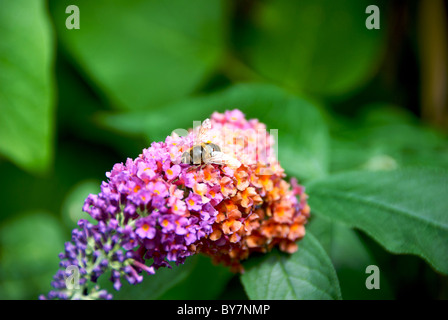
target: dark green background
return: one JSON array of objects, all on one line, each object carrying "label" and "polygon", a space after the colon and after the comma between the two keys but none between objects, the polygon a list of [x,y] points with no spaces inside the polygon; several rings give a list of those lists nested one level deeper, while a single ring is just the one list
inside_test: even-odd
[{"label": "dark green background", "polygon": [[[375,182],[375,172],[385,173],[385,182],[389,172],[409,167],[448,168],[447,113],[448,60],[447,1],[278,0],[274,1],[164,0],[80,0],[74,1],[0,0],[0,275],[0,299],[33,299],[49,290],[52,276],[58,268],[58,256],[78,219],[87,217],[80,209],[87,194],[98,192],[101,182],[114,163],[135,157],[153,141],[160,141],[174,129],[191,127],[194,120],[203,120],[214,111],[239,108],[249,117],[261,119],[271,129],[279,129],[279,158],[288,175],[297,177],[304,185],[353,170],[368,172]],[[417,256],[391,253],[407,253],[373,240],[362,226],[334,223],[317,212],[312,215],[309,228],[331,258],[338,276],[343,299],[448,298],[448,279],[427,262]],[[183,266],[161,271],[138,287],[125,286],[116,298],[153,299],[188,299],[247,298],[238,276],[200,256],[192,258]],[[370,291],[365,288],[365,267],[370,264],[381,265],[382,290]],[[376,4],[380,10],[380,30],[368,30],[365,25],[367,5]],[[80,11],[80,30],[67,30],[65,7],[76,4]],[[324,209],[326,193],[316,191],[316,207]],[[442,197],[435,207],[445,209],[447,199]],[[427,189],[422,177],[419,187],[423,198]],[[446,257],[448,253],[436,248],[433,253]],[[360,190],[371,181],[354,184]],[[385,184],[384,189],[393,192],[394,184]],[[407,251],[427,258],[424,253]],[[345,183],[344,177],[334,183]]]}]

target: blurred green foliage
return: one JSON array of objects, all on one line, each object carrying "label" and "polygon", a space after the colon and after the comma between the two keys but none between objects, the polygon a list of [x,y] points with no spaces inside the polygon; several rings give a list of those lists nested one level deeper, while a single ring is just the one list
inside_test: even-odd
[{"label": "blurred green foliage", "polygon": [[183,97],[194,91],[216,67],[224,50],[224,39],[226,10],[223,1],[197,0],[194,5],[184,0],[164,1],[108,1],[76,1],[82,13],[82,27],[74,32],[67,32],[65,24],[66,17],[65,8],[74,3],[67,1],[50,1],[56,29],[59,33],[61,42],[83,70],[105,94],[107,99],[118,108],[132,110],[147,109]]},{"label": "blurred green foliage", "polygon": [[[153,141],[160,141],[174,129],[191,127],[194,120],[202,120],[215,111],[238,108],[251,118],[259,118],[270,129],[278,129],[278,156],[288,175],[297,177],[309,189],[312,217],[307,229],[310,235],[300,242],[297,254],[287,257],[276,252],[249,260],[242,281],[223,267],[213,265],[204,256],[193,257],[185,265],[160,271],[138,287],[127,285],[115,296],[120,299],[174,299],[319,298],[384,299],[418,297],[435,299],[448,298],[448,266],[446,244],[448,228],[447,192],[448,144],[444,122],[426,118],[428,86],[423,93],[420,74],[427,74],[427,56],[421,55],[420,12],[426,5],[424,1],[304,0],[257,1],[253,0],[144,0],[130,1],[0,0],[0,173],[3,182],[0,194],[0,299],[33,299],[49,290],[51,278],[58,266],[58,255],[79,218],[88,218],[80,209],[88,193],[95,193],[113,164],[136,156]],[[365,267],[371,264],[380,265],[382,290],[370,291],[365,288]],[[372,4],[379,6],[381,29],[367,30],[365,8]],[[80,29],[66,29],[66,6],[76,4],[80,11]],[[446,100],[435,99],[447,119],[447,80],[439,91]],[[425,48],[431,48],[431,41],[447,45],[447,38],[425,37]],[[442,52],[431,65],[447,67],[447,56]]]},{"label": "blurred green foliage", "polygon": [[[339,96],[360,87],[372,74],[377,68],[383,56],[385,48],[385,28],[372,32],[365,27],[366,14],[362,14],[372,2],[366,1],[339,0],[337,1],[315,0],[293,1],[285,0],[262,1],[251,8],[249,14],[250,18],[242,23],[245,27],[239,32],[235,33],[236,42],[245,61],[259,73],[281,85],[302,92],[308,92],[324,95]],[[385,22],[387,8],[381,0],[374,3],[382,7],[382,22]]]},{"label": "blurred green foliage", "polygon": [[52,74],[52,66],[54,58],[54,35],[46,8],[41,1],[32,2],[26,1],[2,1],[0,13],[0,32],[1,36],[0,47],[0,109],[1,113],[0,122],[0,153],[13,160],[16,164],[25,169],[37,172],[42,172],[49,169],[53,152],[52,138],[54,127],[54,78]]}]

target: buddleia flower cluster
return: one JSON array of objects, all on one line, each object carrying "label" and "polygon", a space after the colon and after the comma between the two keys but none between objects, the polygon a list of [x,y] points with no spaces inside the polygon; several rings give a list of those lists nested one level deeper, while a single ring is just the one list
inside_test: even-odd
[{"label": "buddleia flower cluster", "polygon": [[[134,285],[142,281],[144,274],[153,275],[159,268],[172,267],[170,263],[183,264],[187,257],[200,253],[211,257],[214,262],[224,264],[236,272],[244,272],[241,262],[246,259],[254,252],[267,252],[276,246],[281,250],[293,254],[298,248],[297,241],[305,236],[305,228],[310,212],[304,188],[294,179],[287,183],[284,171],[277,160],[274,137],[266,131],[266,126],[255,119],[247,120],[241,111],[234,110],[221,113],[212,113],[205,140],[198,141],[198,130],[190,130],[184,137],[174,133],[166,138],[164,142],[154,142],[135,159],[128,158],[126,162],[115,164],[110,172],[106,172],[107,180],[101,184],[101,193],[88,195],[83,208],[95,221],[79,220],[77,229],[72,231],[72,241],[65,244],[65,251],[60,254],[60,267],[52,283],[53,290],[41,299],[111,299],[112,295],[96,285],[98,278],[103,275],[110,278],[115,290],[119,290],[124,280]],[[185,163],[181,160],[198,144],[219,146],[220,162],[211,160],[204,155],[199,163]],[[72,273],[70,266],[79,270],[79,278],[75,286],[67,286],[67,279]],[[237,161],[224,161],[232,157]]]}]

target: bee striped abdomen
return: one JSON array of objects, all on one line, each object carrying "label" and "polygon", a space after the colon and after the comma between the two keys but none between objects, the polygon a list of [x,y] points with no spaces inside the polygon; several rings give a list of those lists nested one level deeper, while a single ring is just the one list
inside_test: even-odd
[{"label": "bee striped abdomen", "polygon": [[212,153],[217,151],[221,151],[220,147],[215,144],[211,143],[203,143],[194,146],[183,153],[182,156],[181,162],[187,164],[193,164],[198,165],[207,163],[207,159],[211,157]]}]

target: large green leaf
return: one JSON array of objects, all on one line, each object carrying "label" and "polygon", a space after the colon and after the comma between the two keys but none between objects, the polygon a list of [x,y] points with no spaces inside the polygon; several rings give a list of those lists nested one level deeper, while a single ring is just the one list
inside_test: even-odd
[{"label": "large green leaf", "polygon": [[402,170],[383,172],[353,172],[335,175],[309,184],[307,191],[312,196],[309,200],[312,210],[319,214],[341,222],[349,226],[358,228],[366,232],[380,243],[387,249],[395,253],[404,253],[415,254],[426,259],[440,272],[448,273],[448,210],[448,202],[446,198],[448,191],[448,172],[443,169],[415,168],[407,168]]},{"label": "large green leaf", "polygon": [[299,242],[299,249],[296,253],[289,255],[276,250],[268,254],[262,256],[250,258],[245,265],[246,272],[241,277],[242,282],[250,299],[271,299],[275,300],[294,299],[304,299],[308,300],[325,299],[341,299],[341,294],[338,279],[330,259],[317,240],[308,232],[304,239]]},{"label": "large green leaf", "polygon": [[53,34],[48,19],[44,1],[39,0],[33,1],[18,0],[14,1],[1,0],[0,5],[0,32],[1,36],[0,47],[0,153],[8,158],[19,166],[30,171],[39,172],[47,170],[52,160],[53,148],[52,144],[53,130],[53,81],[52,77],[53,59]]},{"label": "large green leaf", "polygon": [[74,2],[67,0],[51,1],[55,25],[62,43],[83,70],[103,92],[111,103],[117,107],[130,110],[143,109],[181,97],[194,91],[210,74],[218,63],[223,50],[225,9],[222,0],[198,0],[193,3],[183,0],[138,0],[134,1],[118,0],[112,2],[108,0],[82,0],[76,1],[80,14],[80,29],[66,29],[66,20],[69,16],[64,10]]},{"label": "large green leaf", "polygon": [[247,118],[256,118],[265,123],[268,131],[272,129],[278,129],[278,154],[280,162],[289,174],[305,179],[315,178],[326,174],[328,165],[328,130],[319,110],[311,103],[274,86],[262,84],[239,84],[223,91],[199,98],[190,99],[174,103],[159,111],[146,111],[118,114],[104,114],[98,119],[102,124],[110,128],[114,128],[122,132],[146,135],[150,141],[157,141],[164,140],[174,129],[181,128],[187,129],[192,127],[194,120],[203,120],[211,115],[215,111],[231,110],[236,108],[241,110],[245,113]]},{"label": "large green leaf", "polygon": [[352,1],[346,0],[304,0],[300,1],[278,0],[254,2],[249,14],[249,21],[244,29],[235,35],[238,46],[248,64],[258,73],[287,87],[306,92],[334,95],[342,94],[360,86],[373,75],[382,58],[385,46],[384,38],[387,27],[385,23],[386,5],[379,5],[381,22],[381,30],[367,30],[365,23],[367,18],[366,9],[373,2],[365,0]]}]

